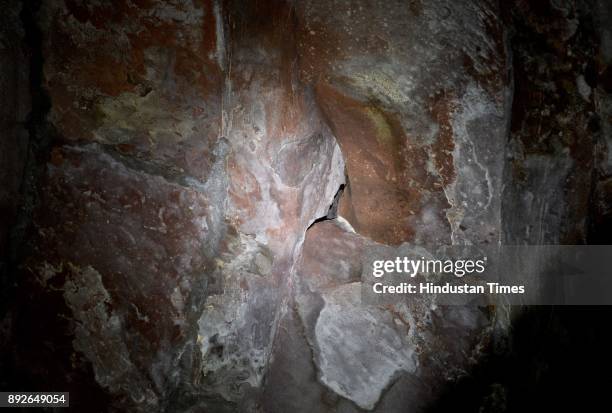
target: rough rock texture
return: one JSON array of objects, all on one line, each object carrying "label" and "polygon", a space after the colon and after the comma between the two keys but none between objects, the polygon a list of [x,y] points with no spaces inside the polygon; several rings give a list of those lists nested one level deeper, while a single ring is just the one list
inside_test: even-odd
[{"label": "rough rock texture", "polygon": [[[433,405],[449,383],[462,379],[503,342],[513,315],[502,308],[436,306],[435,300],[410,300],[394,306],[364,305],[360,293],[361,257],[382,249],[392,254],[423,244],[569,243],[608,242],[612,214],[610,65],[611,57],[610,6],[604,1],[359,1],[119,0],[111,2],[54,0],[8,6],[2,16],[0,85],[3,98],[0,189],[0,258],[12,310],[0,317],[0,344],[11,356],[0,367],[11,374],[11,389],[66,389],[75,411],[167,412],[385,412],[422,411]],[[496,406],[506,395],[504,386],[496,382],[475,404]],[[9,229],[12,235],[14,254],[8,254]]]},{"label": "rough rock texture", "polygon": [[[70,338],[73,349],[61,365],[75,359],[91,368],[96,384],[112,397],[115,407],[132,411],[158,411],[177,404],[179,409],[237,407],[252,389],[260,389],[292,267],[307,227],[316,219],[327,214],[330,202],[344,179],[342,155],[334,139],[319,116],[311,94],[297,83],[285,36],[290,9],[279,4],[266,9],[227,4],[223,15],[220,3],[153,2],[145,6],[123,1],[111,8],[102,4],[50,1],[39,11],[45,51],[44,80],[52,104],[47,119],[57,130],[57,138],[50,152],[32,221],[32,235],[23,267],[25,278],[23,287],[35,292],[27,301],[31,306],[45,294],[54,298],[47,311],[65,313],[69,322],[59,330]],[[23,322],[34,322],[37,311],[25,314]]]},{"label": "rough rock texture", "polygon": [[600,128],[592,89],[596,86],[596,70],[597,37],[593,31],[592,15],[585,3],[551,2],[550,7],[543,7],[527,2],[517,2],[508,6],[509,19],[513,22],[515,32],[512,39],[514,91],[506,191],[504,195],[505,242],[512,244],[585,243],[589,226],[586,221],[592,192],[592,182]]},{"label": "rough rock texture", "polygon": [[431,243],[496,242],[500,235],[500,193],[507,122],[504,115],[509,111],[507,65],[503,30],[496,2],[375,2],[367,1],[349,2],[341,0],[327,2],[309,1],[300,3],[298,14],[301,30],[298,45],[301,78],[314,86],[318,102],[343,150],[349,181],[340,205],[340,213],[359,232],[377,241],[395,244],[403,242]]},{"label": "rough rock texture", "polygon": [[[295,279],[296,285],[293,305],[282,320],[274,360],[270,368],[264,410],[272,412],[295,411],[360,411],[354,407],[381,412],[402,411],[406,405],[416,410],[426,406],[438,395],[445,381],[455,379],[468,371],[490,339],[496,324],[495,312],[476,307],[440,307],[428,298],[406,300],[393,305],[373,306],[363,304],[361,294],[361,257],[374,249],[384,247],[353,232],[345,225],[335,220],[319,223],[308,231]],[[286,387],[279,398],[275,389]],[[389,255],[399,255],[392,247]]]}]

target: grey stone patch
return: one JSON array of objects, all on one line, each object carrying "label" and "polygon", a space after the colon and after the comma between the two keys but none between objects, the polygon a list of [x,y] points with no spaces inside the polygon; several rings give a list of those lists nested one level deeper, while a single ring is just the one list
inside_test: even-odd
[{"label": "grey stone patch", "polygon": [[526,181],[506,186],[503,196],[504,214],[503,220],[506,243],[511,244],[541,245],[559,243],[560,233],[559,229],[563,227],[563,218],[566,213],[566,205],[558,188],[562,188],[572,168],[574,163],[567,153],[555,158],[544,156],[529,156],[521,161],[526,172]]},{"label": "grey stone patch", "polygon": [[159,401],[155,392],[148,384],[148,380],[141,376],[136,367],[130,359],[130,353],[123,336],[124,327],[120,315],[107,309],[111,302],[111,297],[103,284],[101,275],[92,266],[81,269],[70,265],[70,269],[73,275],[64,285],[64,296],[66,303],[71,310],[76,321],[74,333],[74,348],[85,356],[92,364],[96,379],[98,383],[112,392],[128,394],[134,403],[140,404],[140,407],[156,411],[159,407]]},{"label": "grey stone patch", "polygon": [[456,180],[444,190],[451,207],[446,214],[452,229],[451,238],[454,244],[476,243],[480,242],[493,243],[499,241],[501,221],[500,211],[501,207],[501,192],[504,158],[504,152],[497,149],[503,147],[506,134],[506,125],[503,109],[493,102],[485,91],[474,84],[470,84],[460,102],[460,106],[453,119],[453,130],[455,145],[453,156],[456,173]]},{"label": "grey stone patch", "polygon": [[272,258],[267,255],[263,252],[261,252],[256,254],[254,260],[254,264],[256,268],[258,273],[263,276],[269,275],[272,270]]},{"label": "grey stone patch", "polygon": [[579,75],[576,80],[577,88],[580,95],[585,101],[590,102],[592,91],[591,87],[588,85],[583,75]]},{"label": "grey stone patch", "polygon": [[361,287],[359,283],[351,283],[331,289],[322,293],[325,304],[321,310],[314,329],[314,342],[316,346],[316,361],[320,374],[320,381],[336,393],[352,401],[360,407],[366,409],[373,409],[384,390],[400,372],[416,372],[417,362],[414,346],[406,335],[397,331],[390,314],[378,308],[362,306],[360,302]]},{"label": "grey stone patch", "polygon": [[330,144],[329,140],[324,138],[321,133],[315,133],[308,138],[283,142],[273,163],[274,170],[286,185],[294,187],[298,187],[318,162],[322,156],[322,152],[327,153],[331,152],[327,148]]},{"label": "grey stone patch", "polygon": [[[207,298],[204,309],[198,321],[197,343],[201,354],[201,373],[206,387],[213,389],[226,400],[235,402],[241,400],[249,388],[260,387],[270,355],[272,339],[275,332],[276,318],[280,292],[272,287],[273,280],[262,277],[271,273],[273,269],[272,262],[266,256],[260,246],[251,238],[243,236],[234,248],[242,249],[228,262],[217,261],[219,275],[223,282],[223,289]],[[262,273],[252,273],[256,269],[263,270]]]}]

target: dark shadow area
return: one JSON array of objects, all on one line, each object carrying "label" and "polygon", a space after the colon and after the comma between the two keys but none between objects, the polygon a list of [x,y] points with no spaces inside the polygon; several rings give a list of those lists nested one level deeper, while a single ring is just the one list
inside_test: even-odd
[{"label": "dark shadow area", "polygon": [[450,386],[430,409],[431,412],[447,412],[451,411],[466,412],[560,412],[599,411],[608,404],[608,391],[611,381],[608,374],[612,366],[611,343],[608,325],[612,312],[612,307],[557,307],[535,306],[522,309],[522,315],[513,322],[510,336],[503,347],[494,349],[487,358],[481,361],[469,375]]}]

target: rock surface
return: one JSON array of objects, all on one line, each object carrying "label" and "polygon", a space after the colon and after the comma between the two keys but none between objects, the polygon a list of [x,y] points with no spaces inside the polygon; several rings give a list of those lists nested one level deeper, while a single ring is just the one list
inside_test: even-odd
[{"label": "rock surface", "polygon": [[[248,395],[261,387],[289,278],[307,226],[328,212],[330,201],[344,181],[343,160],[336,142],[319,115],[311,94],[296,82],[280,22],[291,23],[286,6],[263,9],[229,5],[222,15],[220,3],[153,2],[145,6],[122,2],[115,7],[85,3],[55,1],[46,3],[39,12],[45,52],[44,79],[52,103],[47,119],[56,128],[58,136],[50,153],[32,222],[33,233],[23,268],[28,289],[55,296],[47,311],[66,312],[70,322],[61,328],[74,350],[67,356],[91,367],[96,385],[111,396],[117,408],[133,411],[157,411],[175,403],[183,408],[248,408]],[[260,25],[272,10],[276,14],[273,22]],[[32,304],[40,298],[37,294],[26,302]]]},{"label": "rock surface", "polygon": [[[293,307],[289,309],[282,320],[274,360],[270,367],[269,380],[265,396],[265,411],[358,411],[343,399],[350,400],[361,409],[377,411],[401,411],[405,406],[424,407],[432,400],[445,381],[454,379],[470,369],[491,336],[496,323],[494,312],[488,312],[478,307],[439,307],[430,298],[408,299],[393,305],[373,306],[362,303],[361,286],[361,257],[376,248],[385,247],[352,232],[335,220],[319,223],[308,231],[295,277],[296,284]],[[274,390],[282,387],[289,376],[294,384],[279,401]],[[309,396],[307,406],[301,406],[304,386]],[[391,254],[399,255],[399,251],[392,249]],[[405,386],[411,382],[409,392]],[[308,366],[295,369],[304,364]]]},{"label": "rock surface", "polygon": [[499,9],[495,2],[475,2],[466,4],[449,1],[423,2],[348,2],[339,0],[327,2],[308,1],[299,6],[298,17],[302,28],[297,50],[301,58],[301,77],[306,84],[313,84],[318,102],[343,151],[349,181],[340,205],[340,214],[348,220],[357,231],[379,242],[398,244],[403,242],[432,243],[496,242],[500,236],[500,193],[507,128],[506,114],[509,110],[507,55]]},{"label": "rock surface", "polygon": [[513,70],[515,74],[513,108],[510,120],[511,126],[509,157],[504,205],[505,241],[510,244],[526,244],[585,243],[589,226],[586,222],[590,201],[595,158],[599,149],[595,143],[599,134],[599,121],[590,89],[594,86],[595,58],[598,43],[590,19],[594,18],[585,5],[551,2],[550,7],[539,7],[528,2],[516,2],[508,10],[516,32],[512,40]]},{"label": "rock surface", "polygon": [[[612,191],[610,74],[612,10],[606,2],[527,1],[359,1],[118,0],[111,3],[70,0],[55,0],[8,7],[2,18],[0,84],[3,98],[0,184],[2,280],[13,307],[0,320],[0,344],[12,356],[0,366],[19,387],[67,389],[75,411],[178,412],[381,412],[424,411],[436,401],[449,383],[464,377],[504,339],[513,314],[502,308],[436,306],[435,300],[413,300],[394,305],[369,306],[361,301],[361,257],[383,249],[391,254],[425,244],[519,244],[609,242]],[[502,398],[504,391],[495,386],[485,401]]]}]

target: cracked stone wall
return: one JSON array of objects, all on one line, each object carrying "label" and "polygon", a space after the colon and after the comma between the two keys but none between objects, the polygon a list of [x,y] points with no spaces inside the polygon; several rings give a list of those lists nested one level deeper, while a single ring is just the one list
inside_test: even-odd
[{"label": "cracked stone wall", "polygon": [[[175,405],[177,409],[248,409],[263,381],[280,312],[286,299],[291,272],[307,227],[316,219],[327,214],[330,201],[345,179],[342,155],[328,127],[322,121],[311,92],[298,83],[293,66],[293,42],[285,36],[294,27],[290,8],[280,3],[263,8],[229,3],[154,2],[144,6],[122,1],[112,5],[55,1],[44,3],[36,13],[44,62],[41,85],[52,103],[44,119],[54,135],[44,170],[36,186],[38,194],[23,255],[21,288],[33,291],[24,301],[30,310],[18,315],[20,322],[36,322],[40,310],[65,315],[66,324],[56,322],[45,332],[42,353],[59,359],[56,373],[70,386],[81,380],[96,388],[97,397],[111,397],[114,408],[135,411],[161,411]],[[55,347],[61,335],[70,337],[60,356]],[[26,360],[17,360],[15,369],[25,369]],[[32,378],[43,381],[50,379],[42,372]]]},{"label": "cracked stone wall", "polygon": [[423,411],[435,403],[446,386],[468,375],[484,357],[503,346],[515,313],[505,308],[442,307],[433,299],[417,299],[386,307],[361,304],[361,257],[380,251],[395,255],[427,245],[518,244],[605,242],[611,216],[610,153],[610,8],[605,1],[448,1],[120,0],[109,2],[50,0],[10,4],[2,18],[0,84],[3,95],[0,186],[2,283],[5,302],[0,320],[1,369],[11,373],[10,383],[22,387],[68,389],[74,411],[185,412],[384,412]]}]

